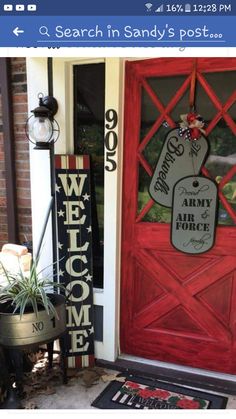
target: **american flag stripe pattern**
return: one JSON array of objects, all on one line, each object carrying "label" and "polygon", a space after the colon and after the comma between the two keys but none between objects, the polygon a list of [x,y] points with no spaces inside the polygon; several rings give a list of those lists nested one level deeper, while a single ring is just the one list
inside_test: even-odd
[{"label": "american flag stripe pattern", "polygon": [[89,170],[90,168],[90,163],[89,156],[87,155],[82,156],[70,155],[56,155],[55,158],[55,168],[58,169],[66,169],[64,170],[71,169],[85,169]]}]

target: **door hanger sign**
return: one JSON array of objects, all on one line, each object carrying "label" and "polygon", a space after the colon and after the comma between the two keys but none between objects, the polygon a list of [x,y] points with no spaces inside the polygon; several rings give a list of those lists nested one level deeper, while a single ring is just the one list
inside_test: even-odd
[{"label": "door hanger sign", "polygon": [[217,187],[214,181],[208,178],[201,176],[189,176],[178,181],[174,187],[173,196],[172,222],[171,229],[171,241],[173,246],[184,253],[197,254],[203,253],[209,250],[214,245],[216,223],[217,205],[218,201],[217,196]]},{"label": "door hanger sign", "polygon": [[170,131],[167,135],[150,184],[149,191],[151,198],[157,203],[166,207],[172,207],[172,201],[173,187],[178,180],[190,175],[194,175],[199,173],[208,153],[209,148],[209,144],[206,138],[202,134],[197,141],[186,141],[185,137],[180,135],[179,128],[177,128]]}]

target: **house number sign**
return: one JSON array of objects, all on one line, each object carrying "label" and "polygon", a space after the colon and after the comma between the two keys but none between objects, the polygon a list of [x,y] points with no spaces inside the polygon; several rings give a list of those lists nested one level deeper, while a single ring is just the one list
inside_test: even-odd
[{"label": "house number sign", "polygon": [[188,176],[177,182],[174,188],[173,195],[172,223],[171,230],[171,242],[175,248],[185,253],[198,254],[208,251],[214,244],[216,220],[217,202],[217,187],[214,181],[201,176],[196,177]]},{"label": "house number sign", "polygon": [[111,172],[116,170],[117,168],[116,155],[118,142],[118,138],[116,130],[117,128],[118,121],[118,117],[117,112],[113,109],[108,109],[105,114],[106,125],[105,123],[106,132],[104,140],[105,148],[105,160],[107,164],[105,166],[105,170]]},{"label": "house number sign", "polygon": [[170,131],[167,135],[154,172],[149,188],[149,192],[153,200],[159,204],[166,207],[172,207],[172,198],[173,188],[176,182],[177,181],[189,175],[196,175],[199,173],[208,152],[209,146],[207,139],[202,135],[197,141],[187,141],[184,137],[179,135],[179,129],[177,128]]}]

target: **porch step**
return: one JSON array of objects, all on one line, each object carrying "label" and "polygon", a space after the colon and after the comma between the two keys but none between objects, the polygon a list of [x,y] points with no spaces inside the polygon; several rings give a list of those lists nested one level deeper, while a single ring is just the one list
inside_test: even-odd
[{"label": "porch step", "polygon": [[96,360],[96,365],[104,368],[111,369],[122,372],[130,373],[134,375],[141,375],[144,377],[154,378],[158,380],[164,381],[210,391],[218,393],[222,393],[232,395],[236,395],[236,381],[232,381],[230,380],[217,378],[200,374],[192,373],[174,369],[155,366],[133,361],[121,359],[117,359],[115,362],[111,362],[99,359]]}]

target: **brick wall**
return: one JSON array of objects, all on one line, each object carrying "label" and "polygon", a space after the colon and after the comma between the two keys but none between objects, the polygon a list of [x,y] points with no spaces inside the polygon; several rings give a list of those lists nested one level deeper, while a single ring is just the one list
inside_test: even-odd
[{"label": "brick wall", "polygon": [[5,242],[7,241],[7,220],[6,199],[6,194],[5,175],[5,168],[4,155],[4,151],[2,125],[2,111],[1,100],[0,102],[0,246]]},{"label": "brick wall", "polygon": [[[26,240],[31,240],[31,212],[30,189],[29,155],[29,144],[25,134],[25,122],[28,116],[27,109],[27,92],[26,69],[26,62],[25,58],[11,58],[11,80],[14,120],[15,148],[15,167],[16,179],[17,201],[17,206],[19,233],[19,238],[20,244]],[[0,249],[3,243],[8,242],[7,227],[7,215],[5,189],[5,179],[4,148],[2,131],[1,118],[2,113],[0,107]]]}]

